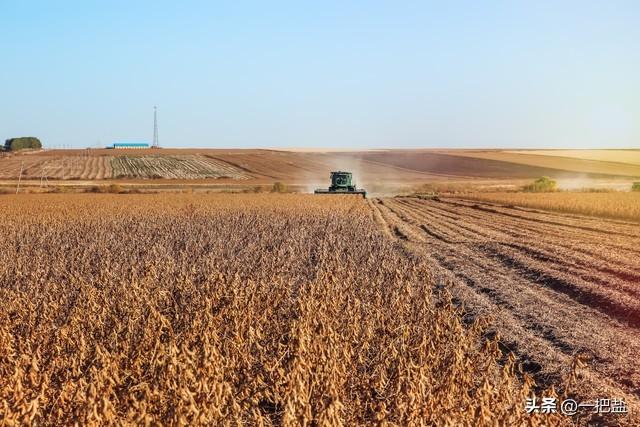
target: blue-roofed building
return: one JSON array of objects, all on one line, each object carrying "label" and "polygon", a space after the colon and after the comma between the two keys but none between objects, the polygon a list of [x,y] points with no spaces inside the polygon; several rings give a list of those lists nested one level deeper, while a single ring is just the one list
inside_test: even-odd
[{"label": "blue-roofed building", "polygon": [[149,143],[139,142],[115,142],[112,146],[107,148],[116,149],[146,149],[150,148],[150,144]]}]

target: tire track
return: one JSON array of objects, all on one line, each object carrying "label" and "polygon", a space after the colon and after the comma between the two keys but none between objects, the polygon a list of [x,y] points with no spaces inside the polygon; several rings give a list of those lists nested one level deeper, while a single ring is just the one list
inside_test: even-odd
[{"label": "tire track", "polygon": [[[454,236],[457,231],[458,239],[442,240],[448,243],[458,243],[473,242],[477,244],[477,249],[485,255],[497,259],[509,268],[516,268],[533,282],[550,287],[556,291],[564,293],[580,303],[600,311],[634,327],[640,327],[640,306],[638,282],[627,282],[611,278],[593,271],[588,265],[576,265],[580,258],[580,253],[565,253],[562,259],[551,256],[544,257],[539,250],[527,247],[511,240],[505,240],[503,235],[493,239],[478,239],[478,234],[468,233],[466,228],[459,227],[462,221],[455,224],[450,224],[434,215],[429,221],[437,228],[446,228],[446,236]],[[405,203],[393,200],[393,206],[406,218],[412,216]],[[418,223],[420,228],[427,230],[426,224],[419,222],[426,220],[415,212],[414,224]],[[437,233],[429,231],[433,236]]]},{"label": "tire track", "polygon": [[[606,277],[600,277],[587,267],[578,267],[570,261],[579,259],[579,254],[566,254],[563,259],[552,257],[542,260],[536,258],[532,253],[540,255],[535,249],[516,250],[522,247],[516,242],[504,240],[504,236],[494,239],[487,238],[479,239],[477,233],[468,233],[466,228],[461,228],[456,224],[449,224],[437,217],[431,217],[429,228],[423,223],[424,219],[415,214],[410,222],[446,243],[463,243],[472,242],[477,244],[477,250],[488,256],[499,260],[508,267],[512,265],[527,273],[531,281],[544,285],[548,285],[558,292],[563,292],[582,303],[635,327],[640,326],[640,303],[637,297],[639,288],[633,283],[629,283],[619,280],[611,284]],[[393,201],[394,209],[401,213],[401,218],[407,221],[412,214],[401,201]],[[442,229],[448,238],[444,238],[431,228]],[[456,232],[459,237],[455,239]]]},{"label": "tire track", "polygon": [[[631,269],[640,274],[640,245],[640,241],[633,238],[624,239],[622,245],[620,239],[593,233],[584,234],[566,229],[540,226],[535,223],[519,221],[512,218],[507,221],[501,220],[499,215],[481,212],[470,208],[460,207],[453,207],[443,203],[438,204],[422,205],[418,204],[414,205],[415,210],[424,210],[438,217],[447,217],[456,224],[473,224],[483,231],[491,231],[508,234],[514,238],[529,242],[531,244],[552,246],[557,251],[569,251],[591,256],[593,260],[599,260],[608,264],[614,264],[616,268]],[[539,238],[544,235],[544,239]]]},{"label": "tire track", "polygon": [[[461,235],[466,235],[470,239],[474,238],[479,241],[500,242],[506,246],[519,251],[533,260],[542,261],[555,268],[558,272],[571,273],[602,286],[608,286],[615,283],[615,289],[625,295],[640,297],[640,289],[637,285],[640,281],[640,271],[628,263],[636,258],[622,257],[617,254],[608,258],[601,247],[590,251],[584,251],[573,243],[559,245],[555,242],[546,241],[545,236],[541,231],[536,234],[522,232],[517,229],[513,229],[511,234],[504,232],[508,227],[503,223],[495,220],[484,222],[475,220],[470,222],[464,216],[441,215],[425,205],[421,206],[416,206],[401,200],[397,202],[416,215],[418,221],[424,221],[428,219],[424,215],[431,215],[428,221],[442,221]],[[600,256],[595,256],[596,251]]]},{"label": "tire track", "polygon": [[[450,203],[456,205],[461,205],[482,211],[514,218],[521,220],[530,221],[544,224],[571,228],[598,233],[605,233],[609,235],[616,235],[626,237],[640,237],[640,233],[637,229],[637,225],[633,227],[618,225],[611,227],[606,225],[606,221],[599,221],[597,225],[588,226],[580,224],[576,224],[577,221],[569,220],[562,221],[555,219],[559,216],[555,215],[549,218],[550,215],[528,212],[529,215],[520,214],[518,210],[510,208],[498,207],[494,205],[488,206],[483,203],[478,202],[474,203],[458,200],[444,200],[443,203]],[[591,218],[580,221],[582,223],[590,223],[594,220]],[[622,229],[629,228],[626,230]]]},{"label": "tire track", "polygon": [[[379,223],[402,246],[414,256],[420,256],[431,265],[439,287],[444,285],[465,309],[465,317],[491,316],[496,333],[500,334],[508,349],[514,351],[542,384],[555,384],[574,356],[580,354],[588,359],[588,379],[584,394],[605,390],[636,400],[640,395],[640,369],[635,362],[640,346],[639,323],[635,317],[640,311],[638,305],[629,295],[638,295],[637,276],[627,271],[618,275],[624,278],[626,289],[608,295],[602,265],[592,271],[576,260],[582,253],[565,251],[564,257],[538,245],[539,241],[528,241],[513,231],[519,228],[519,219],[493,212],[494,220],[466,218],[465,206],[442,208],[439,202],[401,198],[377,200],[369,202]],[[577,274],[582,267],[587,272],[581,276]],[[572,246],[571,237],[567,237],[567,245]]]}]

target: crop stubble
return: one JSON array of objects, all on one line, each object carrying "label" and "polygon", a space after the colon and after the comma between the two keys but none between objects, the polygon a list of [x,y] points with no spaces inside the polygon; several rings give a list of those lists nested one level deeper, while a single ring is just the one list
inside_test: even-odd
[{"label": "crop stubble", "polygon": [[637,363],[637,355],[640,351],[640,231],[635,223],[545,212],[451,198],[428,200],[416,198],[379,199],[372,203],[380,222],[409,251],[429,264],[436,281],[448,285],[458,304],[463,305],[468,318],[486,314],[493,318],[494,331],[501,336],[507,348],[515,352],[540,383],[555,384],[577,355],[585,365],[580,389],[574,391],[584,398],[623,397],[635,407],[640,393],[640,367]]},{"label": "crop stubble", "polygon": [[17,179],[20,175],[20,169],[24,161],[24,167],[21,178],[35,180],[43,178],[61,180],[95,180],[120,178],[131,179],[217,179],[224,178],[244,180],[250,178],[249,174],[224,161],[197,154],[153,155],[138,155],[120,154],[116,156],[110,155],[90,155],[79,150],[70,155],[57,155],[35,154],[11,157],[0,161],[0,179]]},{"label": "crop stubble", "polygon": [[112,167],[115,178],[139,178],[144,179],[153,178],[176,179],[196,179],[219,178],[248,179],[249,175],[237,168],[225,162],[204,156],[194,155],[176,155],[170,156],[151,155],[147,156],[120,156],[112,158]]}]

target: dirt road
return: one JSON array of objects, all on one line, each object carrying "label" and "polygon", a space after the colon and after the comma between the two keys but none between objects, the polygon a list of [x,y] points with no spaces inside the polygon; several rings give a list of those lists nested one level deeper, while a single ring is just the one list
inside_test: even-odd
[{"label": "dirt road", "polygon": [[523,362],[523,366],[542,387],[558,384],[578,355],[586,364],[581,370],[579,392],[583,397],[622,397],[635,406],[640,396],[640,302],[640,225],[629,222],[583,217],[456,199],[426,200],[414,198],[372,199],[375,215],[383,227],[411,254],[424,258],[431,264],[439,286],[450,291],[456,303],[463,307],[465,319],[471,321],[479,316],[490,316],[493,326],[491,332],[499,334],[507,352],[512,350]]}]

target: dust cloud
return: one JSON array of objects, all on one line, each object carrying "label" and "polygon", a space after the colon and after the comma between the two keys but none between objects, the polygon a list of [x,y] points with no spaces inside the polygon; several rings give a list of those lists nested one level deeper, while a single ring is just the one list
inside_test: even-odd
[{"label": "dust cloud", "polygon": [[607,180],[591,178],[585,175],[579,175],[574,177],[556,179],[559,190],[574,191],[593,189],[598,190],[614,190],[621,191],[630,190],[633,181],[627,180]]}]

